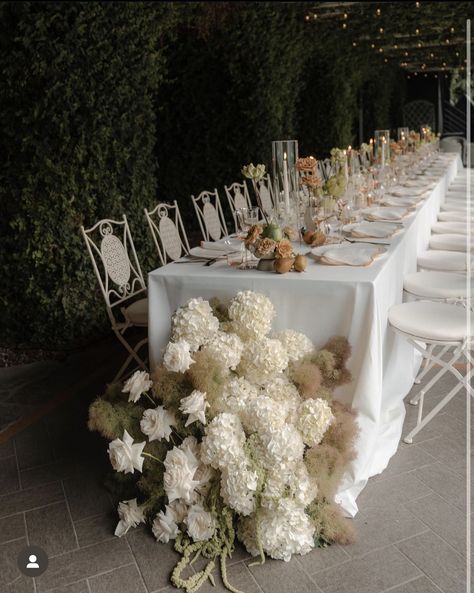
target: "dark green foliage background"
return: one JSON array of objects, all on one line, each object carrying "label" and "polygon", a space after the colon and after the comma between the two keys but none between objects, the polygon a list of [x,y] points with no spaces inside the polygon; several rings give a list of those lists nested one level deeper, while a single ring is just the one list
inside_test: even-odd
[{"label": "dark green foliage background", "polygon": [[331,147],[356,143],[360,88],[365,89],[365,138],[377,127],[399,124],[403,89],[396,70],[361,52],[356,53],[341,35],[318,34],[303,21],[301,3],[250,3],[0,2],[0,142],[1,268],[3,275],[1,292],[0,344],[66,348],[107,330],[105,310],[79,230],[80,225],[90,226],[103,217],[128,217],[144,274],[158,265],[142,211],[159,200],[179,202],[187,228],[195,227],[189,194],[217,187],[225,204],[223,185],[241,179],[240,166],[251,161],[270,165],[272,140],[291,137],[300,140],[300,153],[324,157]]}]

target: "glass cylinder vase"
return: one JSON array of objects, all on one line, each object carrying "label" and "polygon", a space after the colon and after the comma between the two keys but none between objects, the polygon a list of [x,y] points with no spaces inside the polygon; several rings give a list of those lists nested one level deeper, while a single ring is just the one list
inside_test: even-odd
[{"label": "glass cylinder vase", "polygon": [[272,152],[273,178],[275,193],[278,205],[278,209],[284,211],[288,217],[297,208],[299,191],[296,164],[298,157],[298,141],[294,140],[281,140],[272,142]]},{"label": "glass cylinder vase", "polygon": [[375,157],[378,163],[383,167],[390,163],[390,130],[376,130],[374,133]]}]

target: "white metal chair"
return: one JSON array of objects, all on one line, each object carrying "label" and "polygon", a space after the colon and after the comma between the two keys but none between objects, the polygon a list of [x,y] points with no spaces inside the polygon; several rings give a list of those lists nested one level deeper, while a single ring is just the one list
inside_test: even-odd
[{"label": "white metal chair", "polygon": [[234,221],[236,233],[239,229],[239,228],[236,216],[236,211],[243,208],[247,208],[249,209],[252,207],[248,190],[245,180],[242,184],[236,182],[229,186],[225,185],[224,188]]},{"label": "white metal chair", "polygon": [[177,202],[175,200],[172,205],[165,203],[159,203],[149,212],[145,207],[144,212],[162,265],[166,265],[169,261],[173,261],[180,258],[184,253],[188,254],[190,249],[188,239],[186,234]]},{"label": "white metal chair", "polygon": [[471,241],[469,244],[467,235],[453,234],[446,234],[436,234],[432,235],[429,243],[430,249],[437,250],[441,250],[465,252],[472,250],[473,246]]},{"label": "white metal chair", "polygon": [[[459,211],[446,210],[438,213],[438,220],[442,222],[465,222],[467,219],[465,212]],[[474,215],[470,217],[470,222],[473,223],[474,221]]]},{"label": "white metal chair", "polygon": [[[437,364],[440,369],[428,382],[409,402],[413,405],[419,405],[417,422],[416,427],[404,437],[403,441],[411,445],[414,436],[436,416],[463,387],[471,397],[474,393],[470,385],[470,380],[474,373],[474,366],[463,376],[455,366],[461,358],[465,358],[471,365],[474,361],[470,353],[470,349],[474,326],[473,320],[469,328],[467,324],[466,309],[450,304],[427,301],[417,301],[393,306],[389,311],[389,322],[393,330],[404,337],[422,354],[423,358],[428,359],[430,368]],[[425,395],[446,372],[451,372],[457,379],[457,383],[445,397],[423,418],[423,407]],[[446,360],[443,356],[449,351],[453,351],[450,359]],[[441,351],[435,355],[434,350],[437,346],[441,346]]]},{"label": "white metal chair", "polygon": [[465,272],[467,268],[467,260],[466,253],[446,250],[428,250],[418,254],[417,262],[419,270],[443,271],[452,272]]},{"label": "white metal chair", "polygon": [[216,241],[220,240],[222,236],[227,236],[228,232],[217,189],[214,192],[204,191],[197,196],[191,195],[191,196],[197,216],[204,240],[208,241],[212,240]]},{"label": "white metal chair", "polygon": [[270,174],[267,174],[256,183],[255,180],[252,180],[254,190],[260,210],[268,218],[274,210],[275,206],[274,188],[271,179]]},{"label": "white metal chair", "polygon": [[466,222],[451,222],[447,221],[445,222],[441,222],[433,223],[431,229],[433,233],[438,234],[443,234],[447,233],[451,234],[468,235],[468,228]]},{"label": "white metal chair", "polygon": [[[87,230],[81,225],[81,229],[106,305],[107,312],[114,332],[118,339],[130,354],[116,375],[114,381],[122,377],[132,360],[135,360],[140,368],[146,369],[146,364],[138,355],[139,350],[147,343],[147,338],[138,342],[133,349],[124,336],[126,330],[133,326],[148,327],[148,298],[143,298],[130,302],[135,297],[146,294],[146,286],[134,246],[126,216],[121,220],[103,219]],[[115,314],[119,308],[124,320],[118,320]]]}]

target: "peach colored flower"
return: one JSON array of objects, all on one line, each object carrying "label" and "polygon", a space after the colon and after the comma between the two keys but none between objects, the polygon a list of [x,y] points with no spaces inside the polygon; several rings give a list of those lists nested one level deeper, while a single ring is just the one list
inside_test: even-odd
[{"label": "peach colored flower", "polygon": [[312,157],[306,157],[304,158],[299,158],[296,163],[296,166],[297,170],[302,171],[312,171],[316,169],[317,164],[318,160]]},{"label": "peach colored flower", "polygon": [[254,224],[249,230],[246,239],[246,245],[250,245],[254,244],[263,231],[263,227],[259,224]]},{"label": "peach colored flower", "polygon": [[283,239],[277,243],[275,251],[276,255],[276,257],[283,258],[288,258],[292,256],[293,252],[293,248],[291,242],[287,239]]},{"label": "peach colored flower", "polygon": [[258,254],[261,256],[269,255],[275,251],[275,248],[277,244],[273,239],[268,238],[264,238],[258,243],[257,250]]}]

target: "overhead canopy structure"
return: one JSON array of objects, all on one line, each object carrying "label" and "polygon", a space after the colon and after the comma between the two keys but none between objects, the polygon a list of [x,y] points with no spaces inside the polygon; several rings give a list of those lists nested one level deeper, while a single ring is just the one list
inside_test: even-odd
[{"label": "overhead canopy structure", "polygon": [[372,51],[380,56],[386,63],[395,62],[408,72],[446,72],[454,70],[466,70],[466,20],[474,17],[474,2],[443,2],[401,1],[399,2],[325,2],[305,3],[303,19],[322,34],[339,30],[351,38],[353,47]]}]

